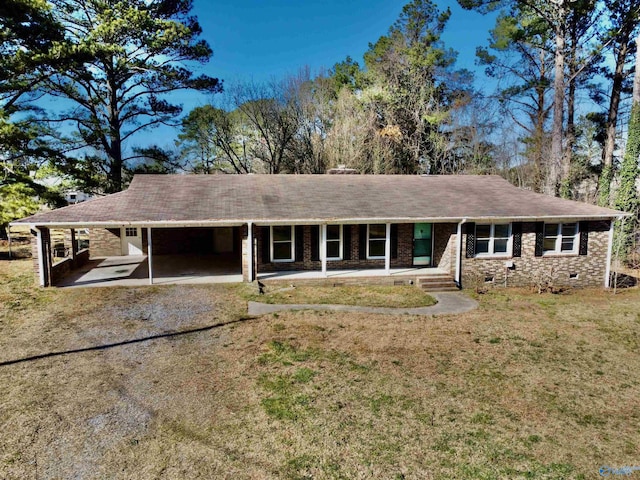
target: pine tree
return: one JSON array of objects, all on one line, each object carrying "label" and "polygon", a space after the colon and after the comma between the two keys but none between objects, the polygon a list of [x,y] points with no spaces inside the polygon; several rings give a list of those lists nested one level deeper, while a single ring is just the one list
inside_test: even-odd
[{"label": "pine tree", "polygon": [[[113,0],[52,0],[57,19],[66,28],[68,40],[78,49],[90,56],[81,64],[57,73],[48,80],[44,87],[49,96],[64,98],[73,107],[59,115],[57,122],[72,126],[76,136],[67,139],[70,147],[86,152],[84,172],[99,172],[98,177],[106,194],[119,191],[125,186],[123,176],[139,159],[148,159],[148,149],[143,153],[128,150],[125,146],[137,134],[161,124],[172,124],[182,111],[182,106],[171,102],[166,94],[185,89],[213,93],[221,91],[221,81],[206,75],[195,75],[188,67],[194,64],[207,62],[213,53],[207,42],[199,38],[202,30],[196,18],[191,14],[192,0],[131,0],[124,2]],[[96,181],[94,176],[86,181]]]}]

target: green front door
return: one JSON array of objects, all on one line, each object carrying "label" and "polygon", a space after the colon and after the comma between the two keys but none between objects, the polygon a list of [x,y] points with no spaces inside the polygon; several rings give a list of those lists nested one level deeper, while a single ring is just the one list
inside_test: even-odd
[{"label": "green front door", "polygon": [[428,223],[414,223],[413,250],[413,265],[421,265],[430,266],[432,262],[432,224]]}]

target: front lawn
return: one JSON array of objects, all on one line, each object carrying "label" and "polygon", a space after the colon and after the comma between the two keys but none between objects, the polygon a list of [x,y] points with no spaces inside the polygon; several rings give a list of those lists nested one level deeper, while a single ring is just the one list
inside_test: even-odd
[{"label": "front lawn", "polygon": [[30,261],[0,261],[0,479],[70,478],[149,479],[153,478],[316,479],[578,479],[599,478],[599,469],[639,465],[640,450],[640,290],[626,290],[615,296],[600,290],[585,290],[563,295],[539,295],[520,290],[498,290],[479,296],[480,308],[462,315],[422,316],[299,311],[246,318],[246,302],[237,286],[211,285],[43,290],[34,287]]},{"label": "front lawn", "polygon": [[336,304],[372,307],[413,308],[430,306],[437,303],[435,299],[425,293],[417,287],[408,285],[390,286],[357,286],[353,285],[345,286],[315,286],[307,285],[289,286],[281,284],[267,284],[263,294],[256,293],[256,286],[244,285],[239,287],[247,300],[272,304]]}]

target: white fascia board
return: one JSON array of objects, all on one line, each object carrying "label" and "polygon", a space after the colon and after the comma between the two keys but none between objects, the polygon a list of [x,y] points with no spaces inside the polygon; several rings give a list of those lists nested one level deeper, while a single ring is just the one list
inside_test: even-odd
[{"label": "white fascia board", "polygon": [[457,223],[463,220],[466,222],[499,222],[526,221],[530,222],[543,221],[554,221],[558,222],[565,221],[592,220],[608,220],[619,217],[619,215],[603,215],[545,216],[541,217],[523,216],[511,216],[455,217],[414,217],[380,218],[332,218],[302,219],[268,220],[264,219],[254,220],[256,226],[288,225],[349,224],[371,224],[394,223]]},{"label": "white fascia board", "polygon": [[23,226],[32,228],[37,226],[51,228],[105,228],[138,227],[165,228],[194,227],[227,227],[240,226],[251,223],[257,226],[289,225],[346,224],[406,223],[457,223],[464,219],[469,222],[526,221],[532,222],[539,221],[549,221],[608,220],[631,216],[627,213],[620,213],[616,214],[590,215],[577,215],[521,216],[433,217],[398,217],[390,218],[386,217],[368,218],[313,218],[291,219],[243,219],[221,220],[191,221],[124,221],[53,222],[34,222],[26,223],[10,222],[10,227],[17,227]]},{"label": "white fascia board", "polygon": [[26,223],[15,223],[10,225],[15,227],[22,226],[33,228],[35,227],[60,228],[115,228],[130,227],[153,228],[168,228],[191,227],[233,227],[245,225],[248,221],[236,220],[230,221],[199,221],[195,222],[173,221],[154,222],[144,221],[118,222],[108,221],[110,222],[48,222]]},{"label": "white fascia board", "polygon": [[480,223],[511,222],[537,222],[541,221],[564,222],[587,221],[592,221],[609,220],[627,216],[629,214],[619,215],[578,215],[566,216],[568,215],[556,216],[540,216],[536,217],[526,216],[495,216],[473,217],[465,217],[468,222]]}]

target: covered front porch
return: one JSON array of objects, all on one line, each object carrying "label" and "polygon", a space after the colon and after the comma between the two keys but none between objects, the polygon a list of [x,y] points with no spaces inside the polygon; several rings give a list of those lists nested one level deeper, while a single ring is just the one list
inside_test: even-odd
[{"label": "covered front porch", "polygon": [[[65,251],[71,251],[72,261],[62,265],[64,269],[53,262],[51,229],[44,226],[34,229],[34,258],[38,258],[41,285],[66,287],[89,286],[127,286],[159,284],[287,281],[325,283],[409,284],[439,277],[442,282],[460,284],[453,272],[459,264],[460,235],[455,235],[460,226],[452,223],[344,224],[258,225],[250,222],[243,225],[155,225],[140,226],[112,225],[101,227],[88,226],[89,239],[85,249],[78,253],[79,243],[75,235],[76,229],[67,227],[65,235]],[[422,239],[418,234],[425,227],[428,235]]]},{"label": "covered front porch", "polygon": [[408,267],[406,268],[391,268],[387,270],[383,268],[375,269],[354,269],[330,270],[325,273],[316,270],[308,271],[283,271],[258,273],[258,280],[263,281],[268,281],[272,280],[277,281],[326,279],[330,281],[338,282],[343,279],[374,278],[386,277],[391,279],[391,281],[395,280],[419,277],[442,275],[450,275],[450,271],[434,267]]},{"label": "covered front porch", "polygon": [[[237,272],[236,263],[223,256],[213,255],[157,255],[153,257],[153,276],[152,280],[154,285],[223,283],[243,282],[242,274]],[[144,255],[128,255],[93,258],[81,267],[55,283],[55,287],[109,287],[150,285],[149,274],[148,257]],[[357,282],[379,284],[379,283],[400,284],[417,283],[418,278],[449,275],[449,272],[438,268],[394,268],[388,272],[384,269],[372,269],[362,270],[350,269],[329,271],[326,276],[320,271],[287,271],[258,273],[258,280],[262,282],[278,281],[298,283],[308,281],[315,283],[321,280],[334,284]]]}]

